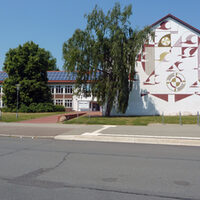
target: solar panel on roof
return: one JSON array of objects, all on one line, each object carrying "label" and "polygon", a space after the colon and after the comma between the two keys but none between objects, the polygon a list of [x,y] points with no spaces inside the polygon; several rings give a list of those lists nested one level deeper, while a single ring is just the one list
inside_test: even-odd
[{"label": "solar panel on roof", "polygon": [[[76,80],[76,74],[77,76],[76,72],[65,72],[61,71],[63,72],[59,71],[48,71],[47,74],[48,80],[54,81],[58,80],[62,81],[62,80],[64,81],[68,80],[72,81]],[[0,72],[0,81],[4,81],[8,76],[6,72]]]},{"label": "solar panel on roof", "polygon": [[6,72],[0,72],[0,81],[4,81],[8,76]]}]

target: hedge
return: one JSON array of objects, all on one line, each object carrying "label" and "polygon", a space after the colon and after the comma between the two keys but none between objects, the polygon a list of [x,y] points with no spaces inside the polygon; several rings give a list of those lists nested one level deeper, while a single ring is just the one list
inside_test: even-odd
[{"label": "hedge", "polygon": [[[65,111],[65,110],[64,106],[58,105],[54,105],[51,103],[33,103],[28,106],[27,106],[23,104],[22,104],[18,110],[18,112],[27,113],[49,112],[60,112]],[[1,111],[6,112],[16,112],[16,107],[15,109],[11,109],[6,107],[1,109],[3,110]]]}]

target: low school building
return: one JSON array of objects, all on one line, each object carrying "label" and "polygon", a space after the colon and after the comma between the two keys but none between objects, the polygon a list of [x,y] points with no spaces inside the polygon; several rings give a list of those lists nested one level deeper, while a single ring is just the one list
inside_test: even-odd
[{"label": "low school building", "polygon": [[[100,111],[101,109],[97,102],[95,98],[90,95],[84,96],[86,95],[80,94],[79,96],[74,93],[75,75],[74,73],[70,73],[63,71],[48,71],[47,73],[48,81],[48,85],[50,88],[54,105],[62,105],[65,107],[66,111]],[[0,107],[3,107],[4,105],[2,100],[3,92],[2,88],[3,82],[8,76],[6,72],[0,72]]]}]

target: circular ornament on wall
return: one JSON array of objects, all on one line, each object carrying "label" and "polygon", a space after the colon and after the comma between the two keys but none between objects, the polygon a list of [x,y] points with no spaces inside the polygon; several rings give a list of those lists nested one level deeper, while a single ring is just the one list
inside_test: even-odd
[{"label": "circular ornament on wall", "polygon": [[158,47],[170,47],[171,45],[171,35],[169,34],[165,35],[160,39],[160,40],[158,44]]},{"label": "circular ornament on wall", "polygon": [[171,74],[167,77],[167,78],[166,82],[167,86],[171,91],[176,92],[180,91],[185,87],[186,83],[185,79],[183,75],[179,73],[173,73]]}]

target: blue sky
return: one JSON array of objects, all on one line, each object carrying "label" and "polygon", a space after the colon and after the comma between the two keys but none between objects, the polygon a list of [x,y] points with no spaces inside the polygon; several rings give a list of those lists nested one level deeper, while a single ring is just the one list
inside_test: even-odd
[{"label": "blue sky", "polygon": [[16,48],[19,44],[23,44],[28,41],[32,41],[40,45],[40,47],[50,51],[57,60],[57,66],[62,70],[63,63],[62,56],[62,44],[69,39],[77,28],[84,29],[86,24],[84,14],[91,12],[96,4],[106,12],[107,10],[112,8],[116,1],[123,7],[132,3],[133,9],[133,14],[130,19],[133,27],[143,28],[146,25],[150,25],[164,16],[170,13],[200,30],[200,0],[131,0],[53,0],[0,0],[0,71],[2,67],[5,57],[5,53],[11,48]]}]

